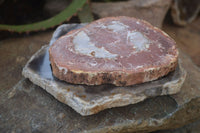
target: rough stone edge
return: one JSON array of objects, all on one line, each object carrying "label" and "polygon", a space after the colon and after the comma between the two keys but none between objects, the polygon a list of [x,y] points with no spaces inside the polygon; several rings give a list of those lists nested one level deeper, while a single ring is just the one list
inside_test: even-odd
[{"label": "rough stone edge", "polygon": [[[116,95],[112,96],[117,98],[114,99],[108,100],[105,99],[108,99],[108,96],[106,96],[100,100],[94,104],[87,103],[78,97],[74,96],[68,92],[67,91],[65,95],[63,95],[63,92],[58,93],[60,92],[53,93],[56,88],[56,86],[52,84],[48,81],[44,79],[43,82],[47,82],[45,84],[41,83],[41,77],[33,72],[27,68],[29,63],[35,58],[38,57],[39,53],[44,50],[48,48],[47,44],[46,46],[44,46],[32,56],[23,69],[22,74],[25,78],[27,78],[35,84],[41,87],[45,90],[52,95],[61,102],[66,104],[73,108],[76,112],[80,113],[82,116],[91,115],[99,112],[105,109],[114,107],[118,106],[123,106],[140,102],[146,99],[148,97],[144,95],[134,99],[130,96],[132,95],[125,95],[122,97],[118,95],[114,96]],[[178,79],[175,81],[171,81],[163,85],[162,91],[161,95],[172,94],[174,94],[180,91],[180,89],[186,77],[186,72],[179,64],[181,71],[182,71],[184,76],[179,80]],[[125,99],[125,101],[120,101],[120,105],[119,104],[118,100],[122,100],[120,99]],[[180,84],[180,87],[176,87],[176,83],[177,84]],[[172,89],[171,87],[174,87],[175,85],[175,88]],[[132,98],[132,101],[129,100]],[[34,76],[35,78],[35,79],[33,78]]]},{"label": "rough stone edge", "polygon": [[[131,122],[127,124],[108,126],[104,127],[100,129],[94,129],[87,131],[82,131],[85,133],[100,133],[105,132],[114,133],[118,132],[123,133],[129,132],[134,133],[144,133],[151,132],[159,130],[172,129],[178,128],[192,122],[196,120],[200,117],[199,108],[195,108],[195,110],[193,110],[192,109],[192,114],[196,114],[191,117],[191,115],[188,115],[188,111],[189,112],[191,113],[191,107],[195,106],[199,106],[200,108],[200,97],[195,97],[197,98],[193,98],[189,101],[188,101],[182,106],[178,109],[164,117],[159,120],[155,118],[150,118],[146,120],[141,119],[141,120],[138,124],[138,121],[130,120]],[[185,119],[187,120],[182,120]],[[158,124],[159,122],[159,126]]]},{"label": "rough stone edge", "polygon": [[[143,133],[155,131],[159,130],[172,129],[178,128],[185,125],[190,123],[196,120],[200,117],[200,95],[199,95],[185,101],[184,104],[178,104],[179,108],[178,108],[173,112],[166,116],[161,119],[163,120],[159,120],[160,123],[158,127],[157,122],[158,124],[158,120],[152,118],[145,120],[141,120],[141,122],[140,123],[132,121],[130,124],[122,125],[119,128],[119,125],[109,126],[103,128],[99,130],[93,129],[89,131],[87,131],[87,133],[91,133],[96,132],[94,133],[109,132],[109,133],[122,132]],[[190,58],[186,55],[181,55],[182,58],[187,58],[189,64],[190,63],[197,72],[200,72],[200,68],[192,62],[191,58]],[[176,102],[176,97],[175,99],[172,95],[172,97]],[[199,90],[200,88],[200,87],[198,88]],[[151,129],[151,130],[149,129],[150,127]],[[196,108],[193,107],[195,106]],[[194,115],[189,115],[192,114]]]}]

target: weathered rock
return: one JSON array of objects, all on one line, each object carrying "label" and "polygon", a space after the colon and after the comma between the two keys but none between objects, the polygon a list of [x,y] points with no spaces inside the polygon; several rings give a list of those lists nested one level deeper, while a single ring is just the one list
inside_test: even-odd
[{"label": "weathered rock", "polygon": [[175,24],[183,26],[187,24],[192,22],[198,15],[200,11],[200,1],[198,0],[174,0],[172,5],[171,8],[172,9],[171,12],[172,17]]},{"label": "weathered rock", "polygon": [[53,75],[51,69],[49,59],[48,61],[49,56],[48,52],[49,46],[44,47],[31,58],[23,70],[23,75],[31,80],[35,84],[43,88],[57,99],[62,102],[70,106],[75,110],[82,115],[89,115],[94,114],[98,112],[107,108],[122,106],[139,102],[149,97],[164,95],[170,94],[174,94],[180,91],[180,88],[183,83],[185,79],[186,73],[181,67],[177,67],[175,71],[164,77],[154,81],[132,86],[126,87],[117,87],[113,85],[101,85],[97,86],[77,85],[72,84],[56,79]]},{"label": "weathered rock", "polygon": [[[88,86],[84,85],[76,85],[65,82],[58,80],[52,75],[52,71],[50,66],[48,50],[49,48],[48,46],[44,47],[34,55],[32,57],[27,64],[23,70],[23,75],[31,80],[34,84],[38,85],[43,88],[57,99],[62,102],[70,106],[75,110],[82,115],[89,115],[94,114],[104,109],[113,107],[124,106],[129,104],[133,104],[144,100],[145,99],[153,96],[157,96],[170,94],[174,94],[180,91],[180,88],[185,79],[186,73],[181,67],[177,67],[175,71],[164,77],[154,81],[143,84],[133,86],[125,87],[118,87],[111,85]],[[65,25],[58,28],[55,32],[51,41],[50,45],[58,39],[60,35],[62,35],[67,32],[71,29],[69,25]],[[77,26],[72,25],[73,29]]]},{"label": "weathered rock", "polygon": [[191,123],[180,128],[168,130],[164,130],[152,132],[155,133],[199,133],[200,131],[200,120],[198,120],[196,121]]},{"label": "weathered rock", "polygon": [[109,109],[102,111],[97,114],[89,116],[81,116],[68,106],[59,102],[44,90],[30,82],[29,80],[25,79],[21,80],[16,86],[5,93],[0,93],[0,132],[70,132],[147,132],[164,129],[176,128],[185,124],[199,117],[200,117],[200,71],[191,61],[186,55],[181,52],[180,57],[183,63],[183,67],[187,70],[187,77],[179,93],[171,96],[162,96],[148,99],[137,104],[121,107]]},{"label": "weathered rock", "polygon": [[[51,30],[47,32],[42,32],[37,34],[31,35],[22,35],[19,37],[15,37],[12,35],[11,34],[9,39],[0,40],[0,80],[0,91],[8,89],[14,86],[15,84],[19,82],[19,81],[22,77],[21,72],[24,66],[33,54],[40,49],[42,45],[48,44],[53,32],[53,30]],[[0,36],[2,35],[0,32]]]},{"label": "weathered rock", "polygon": [[171,0],[128,0],[130,1],[112,2],[105,3],[97,2],[93,2],[92,5],[92,12],[93,12],[98,16],[101,18],[103,17],[114,16],[126,16],[135,17],[141,19],[143,19],[149,22],[153,25],[158,27],[162,27],[162,23],[167,12],[171,4]]}]

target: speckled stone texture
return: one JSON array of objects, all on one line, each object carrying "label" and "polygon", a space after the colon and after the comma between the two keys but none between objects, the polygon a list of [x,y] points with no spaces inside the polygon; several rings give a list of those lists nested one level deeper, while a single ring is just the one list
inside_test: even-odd
[{"label": "speckled stone texture", "polygon": [[[62,102],[70,106],[75,110],[82,115],[89,115],[97,113],[105,109],[114,107],[123,106],[140,102],[147,98],[157,96],[170,94],[174,94],[180,91],[180,89],[186,77],[186,73],[181,66],[180,63],[176,70],[168,75],[155,81],[149,82],[143,84],[126,87],[117,87],[113,85],[101,85],[97,86],[77,85],[72,84],[61,81],[54,77],[50,66],[48,50],[50,48],[47,46],[45,46],[34,55],[32,57],[24,68],[23,71],[23,75],[31,80],[35,84],[43,88],[57,99]],[[56,39],[53,38],[59,38],[58,33],[66,32],[70,25],[64,25],[59,28],[56,31],[50,44],[51,45]]]},{"label": "speckled stone texture", "polygon": [[5,93],[0,93],[0,132],[50,132],[114,132],[112,133],[121,132],[149,132],[157,130],[175,128],[182,126],[200,117],[200,81],[199,83],[200,75],[200,71],[184,53],[180,52],[180,58],[183,63],[183,67],[188,73],[180,92],[176,95],[155,97],[147,99],[142,102],[132,105],[104,110],[94,115],[86,116],[82,116],[74,111],[73,109],[66,105],[61,103],[48,93],[36,85],[32,84],[28,79],[22,79],[17,85],[10,89]]}]

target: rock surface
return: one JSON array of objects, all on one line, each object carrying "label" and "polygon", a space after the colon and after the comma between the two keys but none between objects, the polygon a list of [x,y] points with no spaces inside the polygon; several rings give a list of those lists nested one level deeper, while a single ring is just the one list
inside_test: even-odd
[{"label": "rock surface", "polygon": [[155,133],[199,133],[200,131],[200,120],[198,120],[196,121],[191,123],[180,128],[168,130],[158,131],[152,132]]},{"label": "rock surface", "polygon": [[159,28],[162,27],[162,23],[167,12],[171,4],[171,0],[127,0],[129,1],[111,2],[104,3],[102,2],[93,2],[92,5],[92,12],[93,12],[98,16],[101,18],[105,17],[114,16],[124,16],[135,17],[141,19],[143,19],[149,22],[153,25],[159,27]]},{"label": "rock surface", "polygon": [[[38,85],[43,88],[57,99],[62,102],[70,106],[82,115],[89,115],[94,114],[104,109],[113,107],[124,106],[129,104],[133,104],[144,100],[145,99],[153,96],[157,96],[170,94],[174,94],[181,90],[180,88],[185,79],[186,73],[181,67],[177,67],[175,71],[164,77],[154,81],[143,84],[133,86],[125,87],[118,87],[111,85],[88,86],[84,85],[75,85],[64,82],[56,79],[52,74],[49,60],[49,56],[48,51],[49,47],[44,47],[34,55],[32,57],[27,64],[23,70],[23,75],[31,80],[34,84]],[[51,41],[50,45],[51,45],[62,35],[66,33],[70,30],[81,26],[79,25],[63,25],[58,28],[55,32]]]},{"label": "rock surface", "polygon": [[28,36],[29,35],[22,35],[19,37],[11,37],[10,39],[0,40],[0,87],[0,92],[1,92],[12,87],[17,83],[19,82],[19,81],[22,77],[21,72],[23,68],[32,55],[37,51],[44,45],[48,44],[50,39],[51,39],[53,31],[48,31],[50,32],[41,32],[41,33]]},{"label": "rock surface", "polygon": [[117,87],[113,85],[101,85],[97,86],[77,85],[66,83],[68,82],[61,81],[55,78],[52,73],[49,60],[48,52],[49,46],[44,47],[34,55],[32,57],[24,68],[23,71],[23,75],[31,80],[35,84],[43,88],[57,99],[62,102],[70,106],[75,110],[82,115],[89,115],[97,113],[102,110],[113,107],[123,106],[136,103],[142,101],[147,98],[155,96],[165,95],[170,94],[174,94],[180,91],[180,88],[184,81],[186,76],[186,72],[182,69],[180,64],[175,71],[164,77],[154,81],[132,86],[126,87]]},{"label": "rock surface", "polygon": [[186,55],[181,52],[180,57],[183,63],[183,67],[187,70],[187,74],[186,79],[179,93],[171,96],[162,96],[148,99],[137,104],[121,107],[109,109],[102,111],[97,114],[89,116],[81,116],[68,106],[59,102],[44,90],[30,82],[29,80],[25,79],[21,80],[15,87],[0,95],[0,132],[147,132],[164,129],[176,128],[184,125],[199,117],[200,117],[200,70],[191,61]]},{"label": "rock surface", "polygon": [[172,24],[170,24],[166,22],[165,23],[163,27],[163,30],[167,33],[176,41],[178,48],[179,48],[184,51],[183,52],[188,54],[191,58],[194,63],[199,67],[200,67],[200,44],[199,46],[200,38],[200,17],[198,17],[192,24],[188,24],[188,25],[184,27],[180,27]]},{"label": "rock surface", "polygon": [[80,29],[70,31],[65,35],[58,39],[49,49],[50,60],[52,69],[54,76],[69,83],[78,84],[94,85],[109,84],[113,84],[117,86],[128,86],[146,82],[155,80],[168,74],[169,72],[174,71],[178,63],[178,52],[175,41],[171,38],[163,31],[142,20],[131,17],[121,16],[116,17],[109,17],[97,20]]},{"label": "rock surface", "polygon": [[192,22],[198,15],[200,11],[200,1],[198,0],[174,0],[172,5],[171,8],[171,13],[174,23],[178,25],[185,26],[187,24]]},{"label": "rock surface", "polygon": [[[0,97],[3,96],[7,99],[5,95],[3,93],[17,83],[22,77],[21,72],[28,59],[38,50],[40,49],[42,45],[47,44],[51,37],[53,31],[49,31],[35,34],[31,35],[22,36],[15,38],[14,37],[9,39],[1,40],[0,43],[1,44],[0,49],[1,56],[0,57],[1,62],[0,65]],[[195,21],[185,27],[178,27],[167,22],[164,23],[164,31],[165,31],[176,40],[177,43],[179,48],[183,50],[187,55],[191,56],[192,60],[199,66],[200,66],[200,52],[199,43],[200,37],[199,39],[200,31],[199,33],[200,27],[200,17],[198,17]],[[198,116],[199,111],[194,112],[196,110],[198,106],[197,107],[196,101],[192,101],[193,105],[193,107],[189,112],[187,115],[191,116],[191,120],[195,120],[193,119]],[[182,128],[181,129],[188,133],[187,130],[191,133],[198,133],[200,125],[193,123],[191,124],[195,124],[196,128],[189,125]],[[0,126],[0,127],[0,132],[4,132],[1,129],[10,130],[7,128],[11,123],[7,122]],[[25,61],[21,62],[16,62],[16,58],[18,58],[18,56],[26,58]],[[37,129],[41,131],[45,132],[45,128],[38,127]],[[27,128],[26,132],[30,132],[31,128]],[[46,123],[46,125],[51,125],[47,123],[49,122],[44,120],[44,123]],[[192,65],[188,64],[188,68],[189,70]],[[17,122],[12,121],[12,124],[13,125],[17,123]],[[21,127],[17,127],[18,130],[22,129]],[[181,126],[180,123],[179,121],[178,126]],[[175,128],[173,124],[171,128]],[[186,118],[183,122],[185,125],[185,123]],[[7,105],[4,104],[5,109]],[[12,117],[8,117],[9,120]],[[29,123],[31,123],[31,120],[29,120]],[[147,132],[151,130],[147,130],[146,132]],[[190,129],[187,127],[190,126]],[[1,104],[2,104],[1,100],[0,103]],[[179,113],[183,113],[182,111]],[[3,117],[2,115],[0,119]],[[19,118],[15,119],[19,120]],[[39,119],[37,122],[39,123]],[[174,131],[171,132],[174,133]],[[0,99],[2,100],[3,98]],[[185,116],[184,114],[183,117]],[[15,129],[10,129],[13,130]]]}]

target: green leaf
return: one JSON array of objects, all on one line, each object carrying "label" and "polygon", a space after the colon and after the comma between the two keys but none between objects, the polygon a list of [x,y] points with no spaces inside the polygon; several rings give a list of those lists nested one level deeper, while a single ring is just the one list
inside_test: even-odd
[{"label": "green leaf", "polygon": [[51,27],[58,25],[71,18],[87,1],[88,0],[73,0],[70,5],[61,12],[55,16],[46,20],[30,24],[20,25],[4,25],[0,24],[0,30],[4,30],[16,32],[29,32],[33,31],[44,30]]}]

